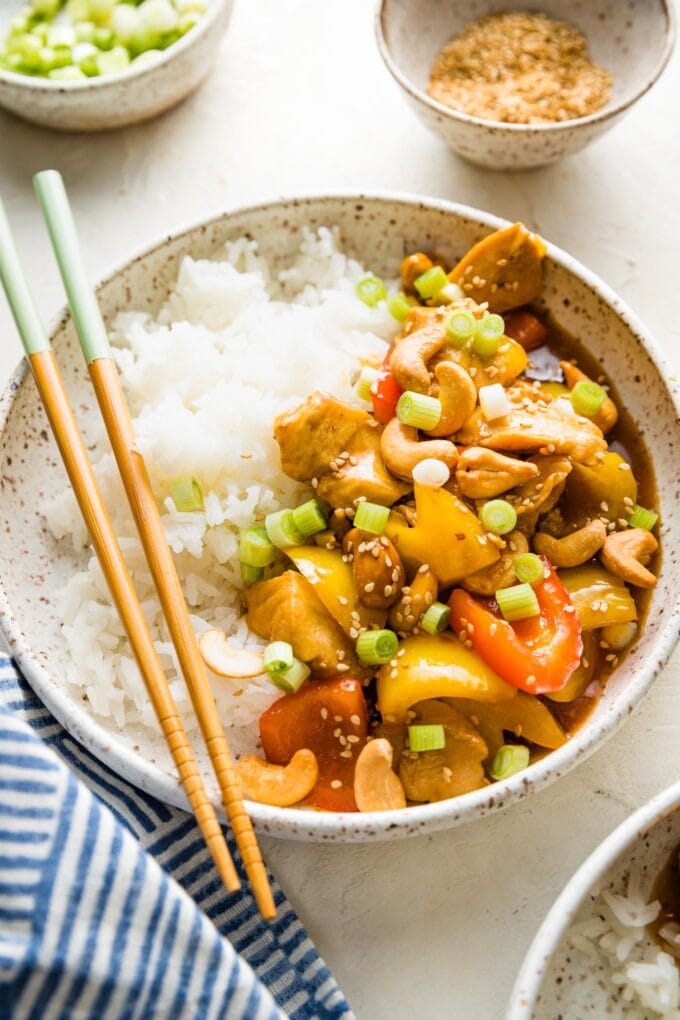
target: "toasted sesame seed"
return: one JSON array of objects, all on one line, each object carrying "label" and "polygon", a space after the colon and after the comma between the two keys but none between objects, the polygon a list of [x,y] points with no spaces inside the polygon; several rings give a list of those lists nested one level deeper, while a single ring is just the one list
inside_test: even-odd
[{"label": "toasted sesame seed", "polygon": [[375,587],[375,583],[371,581],[365,584],[363,589],[365,593],[372,593]]},{"label": "toasted sesame seed", "polygon": [[359,736],[354,734],[351,734],[346,737],[348,743],[352,744],[357,743],[361,740]]},{"label": "toasted sesame seed", "polygon": [[347,672],[350,670],[350,666],[346,663],[338,662],[336,668],[338,672]]},{"label": "toasted sesame seed", "polygon": [[328,714],[328,709],[325,707],[321,707],[320,712],[321,716],[324,720],[328,718],[329,712]]},{"label": "toasted sesame seed", "polygon": [[361,720],[359,716],[357,714],[353,714],[350,718],[350,721],[353,725],[358,726],[361,724]]},{"label": "toasted sesame seed", "polygon": [[343,781],[335,779],[337,780],[332,780],[330,784],[331,788],[336,789],[338,789],[342,787],[342,782]]},{"label": "toasted sesame seed", "polygon": [[340,604],[344,606],[348,605],[348,599],[340,595],[336,597],[339,603]]},{"label": "toasted sesame seed", "polygon": [[337,722],[342,722],[343,720],[343,716],[341,715],[337,715],[337,714],[333,716],[334,721]]}]

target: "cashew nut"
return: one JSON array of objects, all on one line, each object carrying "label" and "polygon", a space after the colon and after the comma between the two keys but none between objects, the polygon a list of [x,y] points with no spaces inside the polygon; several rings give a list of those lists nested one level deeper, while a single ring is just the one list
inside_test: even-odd
[{"label": "cashew nut", "polygon": [[343,552],[351,557],[354,580],[359,600],[368,608],[377,609],[387,609],[399,599],[404,581],[404,570],[401,559],[394,545],[386,536],[378,536],[354,527],[345,537],[343,544]]},{"label": "cashew nut", "polygon": [[380,449],[385,466],[393,475],[411,482],[413,467],[423,459],[430,458],[442,461],[451,470],[458,460],[458,452],[456,446],[450,440],[438,439],[419,441],[417,429],[403,424],[397,418],[393,418],[386,426],[380,438]]},{"label": "cashew nut", "polygon": [[593,557],[603,545],[607,536],[607,530],[605,524],[599,519],[593,519],[580,529],[562,538],[556,538],[543,532],[539,532],[534,536],[533,543],[536,552],[545,556],[555,567],[562,568],[576,567],[584,563]]},{"label": "cashew nut", "polygon": [[411,291],[414,289],[415,279],[433,266],[432,260],[429,256],[422,252],[416,252],[406,256],[402,261],[400,268],[400,276],[404,289]]},{"label": "cashew nut", "polygon": [[650,532],[639,527],[612,533],[607,536],[600,552],[601,561],[609,571],[627,582],[640,587],[654,587],[657,582],[656,576],[645,567],[658,547],[658,542]]},{"label": "cashew nut", "polygon": [[263,673],[264,667],[262,654],[251,652],[245,649],[240,649],[230,645],[223,631],[216,629],[204,631],[199,638],[199,648],[204,661],[210,670],[220,676],[226,678],[241,679],[253,677]]},{"label": "cashew nut", "polygon": [[[603,434],[608,433],[616,423],[618,418],[618,412],[614,402],[608,395],[602,406],[596,415],[592,416],[590,420],[599,427]],[[561,361],[560,364],[564,374],[566,384],[571,391],[578,381],[591,381],[589,377],[576,366],[568,361]]]},{"label": "cashew nut", "polygon": [[511,586],[517,580],[514,569],[514,564],[519,557],[528,551],[528,542],[525,536],[519,531],[512,531],[506,538],[507,546],[501,553],[501,558],[491,566],[467,576],[461,583],[462,587],[476,594],[487,596],[493,596],[499,589]]},{"label": "cashew nut", "polygon": [[287,807],[299,803],[311,792],[318,779],[319,771],[315,754],[311,750],[301,749],[295,753],[290,762],[284,766],[270,763],[256,755],[246,755],[237,762],[237,769],[245,797],[256,802],[282,807]]},{"label": "cashew nut", "polygon": [[394,810],[406,807],[406,800],[403,786],[399,778],[392,769],[393,749],[389,741],[383,738],[377,738],[368,742],[361,751],[356,762],[354,780],[354,794],[357,806],[361,812]]},{"label": "cashew nut", "polygon": [[458,431],[473,412],[477,402],[477,391],[473,381],[468,372],[455,362],[446,360],[439,363],[434,370],[438,386],[431,389],[432,395],[438,396],[442,407],[442,415],[438,424],[426,433],[434,437],[449,436]]},{"label": "cashew nut", "polygon": [[438,595],[438,582],[434,573],[429,569],[425,571],[417,571],[410,585],[403,588],[400,599],[391,609],[389,615],[389,624],[396,632],[411,632],[416,628],[422,616]]},{"label": "cashew nut", "polygon": [[427,393],[431,382],[431,376],[426,363],[447,344],[447,336],[442,326],[427,326],[412,333],[398,342],[392,351],[390,362],[390,371],[396,383],[401,389]]},{"label": "cashew nut", "polygon": [[536,477],[539,472],[538,466],[532,462],[506,456],[498,452],[480,447],[474,446],[468,448],[461,453],[456,470],[456,479],[463,494],[472,499],[489,499]]}]

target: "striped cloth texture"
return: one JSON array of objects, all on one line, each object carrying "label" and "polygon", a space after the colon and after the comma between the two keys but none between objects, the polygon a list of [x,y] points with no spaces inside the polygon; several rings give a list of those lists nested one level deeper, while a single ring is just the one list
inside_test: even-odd
[{"label": "striped cloth texture", "polygon": [[[163,804],[117,777],[64,731],[34,694],[9,658],[0,656],[0,1018],[15,1020],[147,1020],[154,1017],[170,1020],[353,1020],[351,1010],[276,881],[271,880],[278,911],[275,923],[263,922],[245,882],[242,894],[226,895],[191,815]],[[234,841],[228,833],[230,849],[243,875]]]}]

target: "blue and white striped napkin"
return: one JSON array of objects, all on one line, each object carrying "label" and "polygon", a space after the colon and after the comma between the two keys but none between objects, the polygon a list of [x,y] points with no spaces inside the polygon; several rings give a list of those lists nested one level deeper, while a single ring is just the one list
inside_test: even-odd
[{"label": "blue and white striped napkin", "polygon": [[[32,692],[9,659],[0,656],[0,1017],[15,1020],[161,1020],[313,1020],[352,1020],[352,1012],[277,883],[272,884],[279,917],[272,925],[262,921],[249,891],[229,897],[224,893],[200,834],[190,815],[161,803],[119,779],[78,744],[59,725]],[[238,864],[237,848],[229,835],[230,848]]]}]

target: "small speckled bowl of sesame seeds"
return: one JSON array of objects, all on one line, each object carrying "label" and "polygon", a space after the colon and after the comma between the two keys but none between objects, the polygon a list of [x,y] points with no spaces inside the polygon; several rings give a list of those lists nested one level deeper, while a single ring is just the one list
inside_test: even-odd
[{"label": "small speckled bowl of sesame seeds", "polygon": [[544,0],[539,11],[528,11],[499,0],[381,0],[376,19],[377,44],[387,67],[424,123],[461,157],[473,163],[494,169],[517,169],[544,165],[579,151],[617,123],[624,113],[652,87],[665,67],[672,49],[674,34],[673,16],[667,0]]}]

